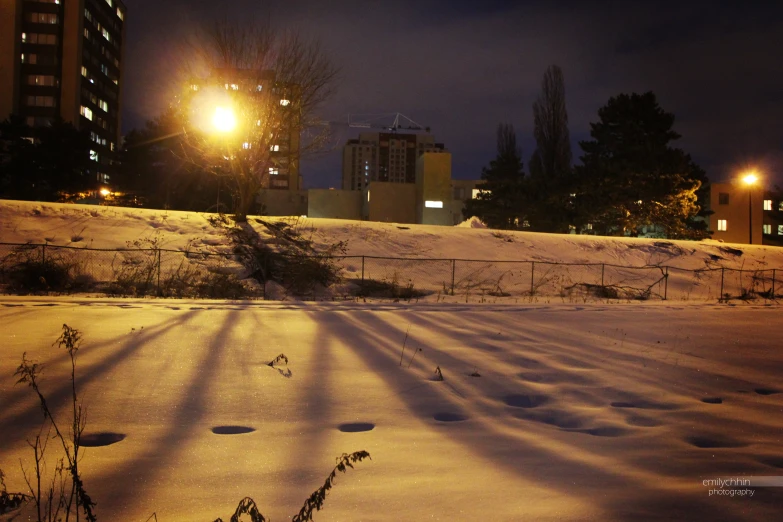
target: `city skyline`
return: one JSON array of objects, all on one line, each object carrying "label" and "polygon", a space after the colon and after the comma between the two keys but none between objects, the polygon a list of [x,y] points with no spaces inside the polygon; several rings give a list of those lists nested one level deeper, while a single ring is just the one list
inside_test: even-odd
[{"label": "city skyline", "polygon": [[[675,129],[683,136],[676,144],[694,157],[714,182],[730,179],[749,166],[757,167],[769,185],[783,184],[783,105],[779,103],[783,89],[783,73],[776,71],[774,49],[783,47],[782,7],[769,3],[749,8],[738,3],[716,6],[700,3],[686,5],[637,3],[633,7],[596,3],[491,2],[480,7],[464,2],[426,2],[398,5],[345,2],[336,7],[303,0],[289,3],[271,2],[269,16],[283,27],[294,27],[320,40],[343,71],[338,91],[322,112],[324,120],[347,123],[348,114],[398,111],[427,126],[453,151],[455,179],[477,178],[495,153],[495,126],[506,121],[516,126],[526,166],[533,151],[531,106],[539,91],[541,78],[548,64],[559,64],[564,71],[574,159],[578,163],[578,142],[589,137],[589,123],[598,120],[597,109],[618,93],[654,91],[664,109],[676,115]],[[204,21],[219,16],[252,15],[244,1],[218,6],[202,1],[159,4],[141,0],[129,1],[128,44],[123,132],[142,125],[165,108],[184,39]],[[308,187],[340,187],[342,145],[359,132],[337,124],[332,151],[303,161],[304,184]]]}]

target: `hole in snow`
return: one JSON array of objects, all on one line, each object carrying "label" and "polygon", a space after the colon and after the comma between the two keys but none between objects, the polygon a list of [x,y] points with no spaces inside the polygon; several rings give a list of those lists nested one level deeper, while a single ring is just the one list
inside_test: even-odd
[{"label": "hole in snow", "polygon": [[370,431],[374,429],[375,425],[371,423],[346,423],[338,426],[338,429],[343,432],[353,433],[356,432],[363,432]]},{"label": "hole in snow", "polygon": [[779,390],[774,389],[762,388],[757,388],[754,390],[757,394],[762,395],[766,395],[764,396],[780,393]]},{"label": "hole in snow", "polygon": [[458,413],[444,412],[440,412],[442,413],[437,413],[433,416],[434,420],[442,422],[459,422],[467,420],[469,418],[466,416]]},{"label": "hole in snow", "polygon": [[718,397],[707,397],[709,398],[704,398],[700,401],[708,404],[722,404],[722,398]]},{"label": "hole in snow", "polygon": [[542,395],[509,395],[504,398],[504,401],[507,405],[520,408],[534,408],[542,405],[548,403],[550,399],[546,396]]},{"label": "hole in snow", "polygon": [[249,433],[255,431],[255,428],[244,426],[228,425],[223,426],[217,426],[212,428],[211,431],[216,434],[223,435],[229,435]]},{"label": "hole in snow", "polygon": [[80,445],[86,447],[98,447],[111,445],[121,441],[127,436],[124,434],[108,432],[101,432],[99,433],[94,433],[82,434],[80,441]]}]

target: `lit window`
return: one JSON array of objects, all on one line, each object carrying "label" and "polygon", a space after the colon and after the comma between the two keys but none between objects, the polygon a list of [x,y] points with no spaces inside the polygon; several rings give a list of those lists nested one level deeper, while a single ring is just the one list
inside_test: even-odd
[{"label": "lit window", "polygon": [[113,0],[106,0],[107,4],[111,7],[113,7]]},{"label": "lit window", "polygon": [[108,41],[111,41],[111,38],[109,33],[104,27],[102,30],[102,34],[104,38]]},{"label": "lit window", "polygon": [[290,100],[286,99],[281,99],[280,101],[280,105],[283,106],[287,106],[290,104]]},{"label": "lit window", "polygon": [[729,203],[729,194],[727,193],[719,193],[719,204],[722,205],[728,205]]},{"label": "lit window", "polygon": [[90,159],[97,162],[99,160],[99,156],[97,152],[94,150],[90,150]]},{"label": "lit window", "polygon": [[248,150],[252,148],[252,147],[251,143],[247,142],[244,142],[242,146],[243,149]]},{"label": "lit window", "polygon": [[261,92],[263,88],[261,84],[257,85],[256,90],[257,92]]},{"label": "lit window", "polygon": [[717,223],[717,227],[718,231],[727,231],[727,220],[718,220]]},{"label": "lit window", "polygon": [[199,86],[197,84],[193,84],[189,87],[194,91],[198,91],[199,90]]},{"label": "lit window", "polygon": [[23,63],[32,64],[36,64],[37,62],[37,55],[32,53],[23,53],[21,56],[21,62]]},{"label": "lit window", "polygon": [[108,112],[108,106],[107,102],[103,100],[99,100],[99,105],[101,109],[105,112]]},{"label": "lit window", "polygon": [[275,152],[279,151],[279,145],[273,145],[270,147],[270,151],[274,151]]},{"label": "lit window", "polygon": [[88,75],[87,67],[83,66],[81,68],[81,73],[83,77],[87,77]]},{"label": "lit window", "polygon": [[763,224],[763,234],[772,234],[772,225],[770,224]]},{"label": "lit window", "polygon": [[239,85],[237,84],[230,84],[230,89],[233,90],[237,90],[239,89]]},{"label": "lit window", "polygon": [[[367,196],[367,200],[369,203],[370,199],[370,192],[368,189]],[[361,187],[361,182],[360,185]]]},{"label": "lit window", "polygon": [[116,12],[119,19],[124,21],[124,14],[120,8],[118,7],[117,6]]},{"label": "lit window", "polygon": [[425,207],[428,208],[443,208],[443,202],[441,201],[431,201],[427,200],[429,201],[425,201]]},{"label": "lit window", "polygon": [[279,173],[279,169],[275,167],[270,167],[269,170],[269,174],[272,175],[278,175]]},{"label": "lit window", "polygon": [[90,33],[88,28],[85,28],[84,30],[84,34],[85,38],[90,39]]},{"label": "lit window", "polygon": [[478,189],[475,189],[475,187],[472,191],[472,199],[477,199],[482,190]]},{"label": "lit window", "polygon": [[24,32],[22,32],[21,35],[21,40],[22,42],[26,42],[27,40],[27,34]]},{"label": "lit window", "polygon": [[81,110],[80,111],[81,115],[91,121],[93,120],[93,115],[92,111],[89,107],[81,106]]},{"label": "lit window", "polygon": [[593,225],[592,223],[588,223],[587,225],[586,223],[586,230],[593,230]]},{"label": "lit window", "polygon": [[778,235],[783,235],[783,225],[778,225]]},{"label": "lit window", "polygon": [[763,203],[763,210],[772,210],[772,200],[764,200]]},{"label": "lit window", "polygon": [[116,143],[112,142],[110,144],[110,149],[111,151],[115,151],[115,144]]}]

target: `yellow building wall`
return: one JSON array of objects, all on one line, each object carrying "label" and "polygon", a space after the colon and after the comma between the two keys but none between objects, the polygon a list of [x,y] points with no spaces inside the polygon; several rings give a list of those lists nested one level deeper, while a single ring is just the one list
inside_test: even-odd
[{"label": "yellow building wall", "polygon": [[367,191],[359,192],[364,195],[367,219],[371,221],[405,223],[416,223],[416,185],[407,183],[375,182],[371,182]]},{"label": "yellow building wall", "polygon": [[307,215],[311,218],[324,218],[362,220],[362,199],[363,193],[360,191],[325,189],[310,189],[308,192],[308,208]]},{"label": "yellow building wall", "polygon": [[[440,152],[436,153],[423,153],[417,160],[416,167],[416,214],[417,222],[421,224],[444,225],[448,226],[453,225],[453,214],[450,202],[452,201],[451,158],[451,153]],[[429,208],[425,205],[427,201],[441,202],[443,208]]]},{"label": "yellow building wall", "polygon": [[[713,232],[712,237],[714,239],[732,243],[749,243],[749,220],[752,211],[752,244],[762,245],[763,221],[763,189],[759,186],[754,187],[750,190],[751,206],[749,211],[749,188],[737,181],[737,183],[712,183],[710,189],[710,208],[714,213],[709,216],[709,230]],[[726,231],[718,231],[718,220],[726,220]],[[720,204],[720,194],[728,194],[728,204]]]}]

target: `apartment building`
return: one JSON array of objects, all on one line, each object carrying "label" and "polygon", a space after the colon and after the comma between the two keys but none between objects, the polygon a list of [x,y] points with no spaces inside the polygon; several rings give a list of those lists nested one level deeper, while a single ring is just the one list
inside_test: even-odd
[{"label": "apartment building", "polygon": [[710,209],[713,213],[709,217],[709,229],[712,233],[712,238],[727,242],[760,245],[783,246],[783,194],[758,187],[749,187],[738,182],[730,183],[712,183],[710,187]]},{"label": "apartment building", "polygon": [[120,143],[122,79],[126,8],[120,0],[3,0],[0,4],[0,120],[13,114],[21,116],[30,127],[45,126],[58,117],[80,129],[88,131],[93,144],[90,154],[95,166],[95,181],[100,184],[109,183],[118,165],[116,158]]},{"label": "apartment building", "polygon": [[425,133],[417,134],[407,134],[392,132],[362,132],[358,139],[351,139],[345,145],[343,151],[342,186],[343,190],[364,190],[370,182],[416,183],[416,161],[425,152],[437,153],[447,151],[443,143],[436,143],[433,136]]}]

